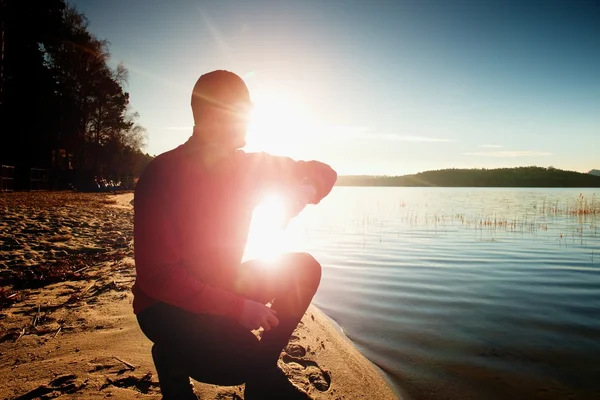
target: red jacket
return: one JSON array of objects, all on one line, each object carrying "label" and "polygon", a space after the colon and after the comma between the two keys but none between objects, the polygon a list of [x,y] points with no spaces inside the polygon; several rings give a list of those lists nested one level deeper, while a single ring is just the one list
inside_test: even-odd
[{"label": "red jacket", "polygon": [[326,164],[314,161],[295,161],[289,158],[260,153],[237,152],[232,168],[227,171],[208,172],[193,161],[189,153],[193,139],[185,144],[154,159],[146,168],[136,186],[134,206],[134,239],[136,271],[137,275],[133,290],[134,296],[133,307],[136,314],[157,302],[165,302],[192,312],[226,315],[238,318],[243,299],[232,291],[237,266],[241,263],[247,239],[253,208],[260,202],[262,194],[272,188],[297,184],[304,179],[317,188],[317,196],[310,202],[315,205],[330,192],[337,178],[336,172]]}]

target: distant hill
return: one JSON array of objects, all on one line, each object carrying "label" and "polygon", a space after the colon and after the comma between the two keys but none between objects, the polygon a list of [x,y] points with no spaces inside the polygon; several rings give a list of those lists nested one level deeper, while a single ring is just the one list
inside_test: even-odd
[{"label": "distant hill", "polygon": [[592,170],[588,172],[590,174],[600,176],[600,170],[596,169],[592,169]]},{"label": "distant hill", "polygon": [[483,169],[448,169],[422,172],[416,174],[400,176],[339,176],[337,186],[423,186],[446,187],[600,187],[600,176],[552,168],[532,167],[520,167],[518,168]]}]

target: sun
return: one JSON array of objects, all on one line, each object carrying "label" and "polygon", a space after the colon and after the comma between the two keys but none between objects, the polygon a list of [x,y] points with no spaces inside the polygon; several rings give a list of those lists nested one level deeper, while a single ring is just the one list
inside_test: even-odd
[{"label": "sun", "polygon": [[[254,106],[247,133],[245,150],[250,152],[257,151],[264,151],[272,154],[293,157],[298,155],[293,150],[300,148],[312,123],[310,116],[299,101],[295,101],[292,95],[284,95],[280,93],[263,91],[252,97]],[[284,193],[271,193],[254,210],[247,243],[243,260],[258,259],[269,261],[275,261],[280,254],[298,244],[298,234],[286,229]]]},{"label": "sun", "polygon": [[302,141],[303,134],[310,130],[311,119],[300,101],[294,100],[292,96],[274,92],[261,92],[253,97],[254,108],[251,115],[246,138],[246,151],[263,151],[278,155],[291,155],[293,151]]},{"label": "sun", "polygon": [[254,210],[244,257],[245,260],[252,259],[259,259],[267,261],[273,261],[282,253],[286,244],[286,239],[283,230],[285,222],[284,205],[282,196],[277,194],[271,194],[264,199]]}]

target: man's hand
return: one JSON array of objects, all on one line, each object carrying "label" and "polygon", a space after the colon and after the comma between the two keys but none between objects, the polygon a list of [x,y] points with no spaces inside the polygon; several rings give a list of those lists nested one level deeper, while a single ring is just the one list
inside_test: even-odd
[{"label": "man's hand", "polygon": [[266,332],[270,330],[270,329],[275,327],[279,324],[279,320],[275,316],[275,311],[261,303],[246,299],[243,304],[240,316],[240,323],[245,327],[252,330],[255,330],[262,326]]},{"label": "man's hand", "polygon": [[307,171],[307,174],[305,180],[307,184],[313,185],[316,190],[315,196],[310,203],[313,204],[317,204],[326,196],[330,193],[337,179],[337,173],[329,165],[314,160],[305,162],[310,166]]},{"label": "man's hand", "polygon": [[316,188],[311,184],[307,183],[305,183],[299,187],[296,191],[296,198],[297,196],[299,202],[304,203],[305,205],[309,204],[312,200],[316,198],[317,192]]}]

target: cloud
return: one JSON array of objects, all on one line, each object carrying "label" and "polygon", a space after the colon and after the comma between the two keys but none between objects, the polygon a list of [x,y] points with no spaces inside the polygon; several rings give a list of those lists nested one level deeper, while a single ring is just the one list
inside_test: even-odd
[{"label": "cloud", "polygon": [[373,133],[369,127],[361,126],[335,126],[327,128],[327,132],[334,135],[339,135],[363,139],[390,141],[414,142],[418,142],[437,143],[435,142],[444,143],[455,142],[455,140],[450,139],[430,137],[414,135],[403,135],[380,133]]},{"label": "cloud", "polygon": [[338,125],[331,126],[326,126],[320,127],[322,131],[331,134],[335,135],[354,136],[358,137],[369,134],[367,133],[371,131],[370,127],[362,126]]},{"label": "cloud", "polygon": [[478,147],[485,148],[501,148],[504,146],[500,145],[495,145],[483,144],[485,145],[481,145]]},{"label": "cloud", "polygon": [[482,156],[489,157],[503,157],[507,158],[524,157],[547,156],[553,155],[553,153],[536,151],[523,151],[516,150],[514,151],[501,151],[479,152],[471,152],[461,153],[464,155]]},{"label": "cloud", "polygon": [[255,70],[250,70],[252,71],[248,71],[242,75],[242,79],[245,81],[247,81],[252,79],[256,77],[259,73],[259,71]]},{"label": "cloud", "polygon": [[456,142],[455,140],[443,138],[438,138],[421,136],[405,135],[384,134],[382,135],[376,135],[376,137],[386,140],[397,141],[419,142],[438,143],[445,143]]}]

